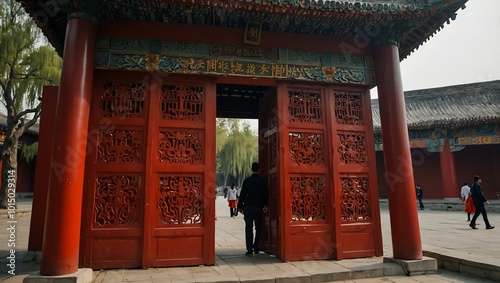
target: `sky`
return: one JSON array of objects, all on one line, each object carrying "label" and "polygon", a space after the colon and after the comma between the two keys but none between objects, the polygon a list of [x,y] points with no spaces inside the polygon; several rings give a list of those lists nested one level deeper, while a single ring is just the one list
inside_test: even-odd
[{"label": "sky", "polygon": [[[432,88],[454,85],[496,80],[500,80],[500,0],[469,0],[466,4],[466,8],[458,10],[456,19],[448,24],[421,46],[400,63],[404,91]],[[378,97],[376,87],[370,90],[372,99]],[[253,129],[257,129],[257,120],[249,120]]]},{"label": "sky", "polygon": [[[500,18],[499,14],[500,8],[500,0],[469,0],[466,4],[466,8],[458,11],[456,19],[448,24],[421,46],[400,63],[403,88],[406,91],[495,80],[500,80]],[[371,90],[372,98],[377,97],[376,87]]]}]

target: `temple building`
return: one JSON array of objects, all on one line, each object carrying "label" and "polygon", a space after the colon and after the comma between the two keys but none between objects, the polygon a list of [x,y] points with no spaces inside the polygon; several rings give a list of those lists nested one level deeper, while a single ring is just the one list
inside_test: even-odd
[{"label": "temple building", "polygon": [[[419,184],[424,190],[424,198],[431,199],[455,199],[460,197],[460,189],[465,181],[472,185],[474,175],[480,175],[485,196],[489,199],[497,199],[496,192],[500,192],[500,176],[498,172],[500,165],[500,81],[484,82],[410,91],[405,92],[405,97],[413,170],[416,185]],[[380,121],[380,113],[377,100],[372,100],[372,106],[374,125],[378,174],[378,185],[380,197],[388,197],[387,182],[397,181],[397,176],[386,175],[384,168],[383,145]]]},{"label": "temple building", "polygon": [[260,250],[269,252],[284,261],[370,257],[383,255],[378,195],[377,166],[369,89],[377,86],[379,95],[380,123],[382,127],[385,170],[399,177],[398,182],[388,183],[393,255],[395,259],[422,260],[422,248],[415,199],[413,172],[400,172],[400,168],[411,168],[412,164],[399,63],[456,16],[458,10],[465,7],[466,0],[320,1],[296,0],[263,0],[57,1],[20,0],[63,58],[61,85],[57,88],[47,88],[43,95],[43,111],[39,146],[47,156],[39,157],[37,169],[44,178],[36,184],[29,249],[44,252],[39,273],[43,276],[67,275],[83,268],[140,268],[215,264],[215,117],[259,118],[259,161],[262,165],[260,173],[268,182],[270,202]]}]

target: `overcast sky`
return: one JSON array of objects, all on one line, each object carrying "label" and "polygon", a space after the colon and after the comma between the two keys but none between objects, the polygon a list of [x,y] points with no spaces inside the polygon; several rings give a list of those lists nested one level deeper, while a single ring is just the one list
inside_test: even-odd
[{"label": "overcast sky", "polygon": [[[432,37],[417,50],[401,62],[401,72],[404,91],[478,82],[496,80],[500,80],[500,18],[499,14],[500,8],[500,0],[469,0],[464,10],[458,10],[456,19],[449,24],[445,24],[444,28]],[[372,99],[376,94],[376,87],[372,91]]]}]

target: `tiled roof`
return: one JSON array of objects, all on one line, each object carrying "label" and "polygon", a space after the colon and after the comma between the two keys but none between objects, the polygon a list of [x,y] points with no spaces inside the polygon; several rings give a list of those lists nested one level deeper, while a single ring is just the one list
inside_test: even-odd
[{"label": "tiled roof", "polygon": [[[500,123],[500,80],[494,81],[451,86],[436,88],[411,91],[405,92],[405,99],[407,119],[408,129],[447,128],[455,126],[474,125],[488,123]],[[372,105],[373,120],[375,132],[381,129],[378,99],[374,99],[371,103]]]},{"label": "tiled roof", "polygon": [[264,31],[269,31],[343,37],[358,37],[364,45],[367,37],[374,38],[379,37],[400,40],[400,59],[403,59],[425,42],[451,20],[455,19],[457,10],[465,7],[466,0],[305,0],[178,0],[89,0],[59,1],[19,0],[37,21],[44,33],[55,48],[62,54],[67,18],[69,13],[89,14],[98,19],[114,19],[138,21],[180,23],[184,24],[244,28],[247,21],[252,20],[260,22]]}]

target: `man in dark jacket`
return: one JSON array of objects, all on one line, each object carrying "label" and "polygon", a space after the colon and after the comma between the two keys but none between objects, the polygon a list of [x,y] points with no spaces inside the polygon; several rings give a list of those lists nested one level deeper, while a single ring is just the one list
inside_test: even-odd
[{"label": "man in dark jacket", "polygon": [[419,202],[420,210],[424,210],[424,205],[422,201],[423,197],[423,191],[421,187],[419,186],[421,185],[417,185],[416,188],[416,194]]},{"label": "man in dark jacket", "polygon": [[476,210],[474,215],[469,225],[473,229],[477,229],[476,224],[476,220],[481,213],[487,229],[494,229],[495,227],[491,225],[488,220],[487,213],[485,207],[485,203],[489,204],[488,200],[484,196],[482,189],[480,185],[481,181],[481,176],[474,176],[474,182],[471,187],[471,196],[473,200]]},{"label": "man in dark jacket", "polygon": [[[259,254],[259,245],[262,228],[262,223],[263,213],[267,212],[268,200],[268,190],[266,181],[261,177],[258,174],[260,167],[259,163],[255,162],[252,165],[252,170],[253,174],[245,179],[242,185],[242,189],[238,203],[238,210],[244,214],[245,226],[245,232],[247,255],[251,255],[252,253]],[[255,222],[255,240],[253,236],[253,226]]]}]

